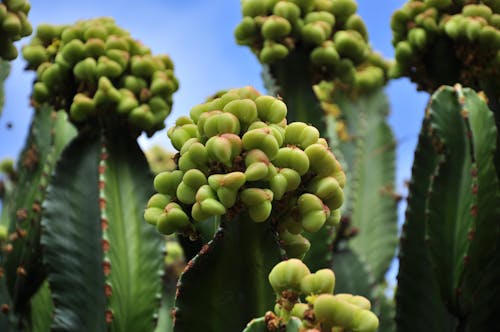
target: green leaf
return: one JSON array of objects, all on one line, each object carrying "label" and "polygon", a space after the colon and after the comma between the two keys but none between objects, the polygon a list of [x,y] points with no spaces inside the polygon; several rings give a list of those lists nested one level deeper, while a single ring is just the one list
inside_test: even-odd
[{"label": "green leaf", "polygon": [[31,300],[30,313],[30,321],[28,325],[28,331],[33,332],[49,332],[51,325],[53,313],[53,306],[50,289],[47,281],[45,281]]},{"label": "green leaf", "polygon": [[101,152],[101,142],[98,136],[87,137],[83,135],[73,140],[63,153],[51,181],[43,207],[44,211],[42,221],[43,232],[41,241],[44,248],[44,261],[47,265],[49,282],[52,292],[52,297],[55,304],[52,329],[56,331],[107,331],[105,318],[106,300],[104,293],[103,250],[99,203],[98,170]]},{"label": "green leaf", "polygon": [[[174,331],[189,331],[226,332],[241,331],[248,322],[254,317],[262,316],[265,312],[274,306],[275,296],[267,278],[271,268],[281,260],[280,249],[276,242],[275,236],[268,223],[255,223],[245,213],[223,222],[222,227],[211,242],[203,248],[197,256],[189,262],[179,281],[176,301],[175,322]],[[210,317],[207,319],[200,319],[195,317]]]},{"label": "green leaf", "polygon": [[397,203],[398,197],[394,193],[395,171],[395,141],[391,130],[386,121],[389,108],[387,98],[382,89],[370,94],[360,96],[356,99],[337,93],[335,101],[342,111],[352,141],[340,142],[339,148],[348,163],[349,168],[344,212],[346,217],[350,218],[351,226],[358,231],[356,236],[349,242],[352,250],[359,254],[377,283],[383,280],[393,258],[397,245]]},{"label": "green leaf", "polygon": [[409,187],[409,195],[407,199],[406,219],[403,225],[400,242],[398,284],[396,291],[396,315],[397,331],[404,332],[418,332],[422,331],[439,332],[454,331],[454,319],[447,311],[445,306],[440,297],[438,285],[433,273],[429,255],[425,242],[425,208],[431,176],[437,164],[437,157],[433,151],[432,143],[427,134],[429,127],[429,120],[424,120],[415,153],[414,162],[412,169],[412,176]]},{"label": "green leaf", "polygon": [[[267,325],[266,327],[265,317],[260,317],[251,320],[247,325],[243,332],[268,332]],[[286,332],[297,332],[301,331],[302,323],[299,319],[295,317],[291,317],[289,321],[287,322],[286,327],[283,331]]]},{"label": "green leaf", "polygon": [[126,135],[122,132],[107,131],[105,135],[104,148],[101,156],[100,203],[103,208],[101,212],[101,221],[108,226],[103,226],[103,238],[109,245],[109,250],[105,251],[104,260],[109,263],[109,275],[106,271],[106,284],[110,287],[111,293],[109,300],[108,309],[114,315],[110,331],[149,331],[153,330],[154,316],[158,308],[161,294],[161,271],[164,263],[162,251],[164,244],[162,236],[154,228],[143,220],[144,209],[148,200],[153,194],[153,178],[146,160],[135,139]]},{"label": "green leaf", "polygon": [[74,127],[68,122],[65,113],[61,112],[56,113],[52,107],[45,105],[35,111],[30,132],[17,166],[18,173],[17,184],[10,199],[5,206],[7,217],[10,221],[9,232],[15,234],[10,242],[12,249],[6,257],[4,265],[7,277],[7,284],[13,300],[14,310],[18,312],[24,311],[31,295],[35,293],[45,278],[45,272],[41,262],[40,236],[41,205],[44,199],[49,178],[63,149],[76,134]]},{"label": "green leaf", "polygon": [[9,74],[10,70],[10,63],[1,59],[0,60],[0,116],[2,113],[2,111],[5,99],[4,90],[4,83]]}]

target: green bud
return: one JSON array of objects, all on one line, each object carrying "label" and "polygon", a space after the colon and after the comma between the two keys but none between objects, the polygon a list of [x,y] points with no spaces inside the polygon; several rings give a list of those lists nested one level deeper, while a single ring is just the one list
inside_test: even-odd
[{"label": "green bud", "polygon": [[208,155],[211,160],[220,162],[228,166],[232,165],[234,158],[241,153],[242,147],[242,142],[239,136],[233,134],[227,133],[229,134],[223,134],[211,137],[206,143],[205,145],[207,149]]},{"label": "green bud", "polygon": [[493,13],[490,7],[487,6],[483,4],[468,4],[462,8],[462,14],[467,17],[481,17],[487,20],[491,19],[490,18]]},{"label": "green bud", "polygon": [[309,305],[305,303],[296,303],[293,307],[291,311],[290,310],[290,315],[294,317],[297,317],[302,320],[303,319],[304,319],[306,315],[306,311],[309,310]]},{"label": "green bud", "polygon": [[168,171],[159,173],[154,179],[154,187],[159,193],[167,195],[174,196],[177,188],[181,182],[183,177],[183,172],[179,170],[175,170],[173,171]]},{"label": "green bud", "polygon": [[106,39],[105,43],[105,47],[106,51],[113,50],[119,50],[124,51],[128,53],[130,49],[130,47],[129,43],[126,38],[120,37],[115,35],[111,35]]},{"label": "green bud", "polygon": [[47,68],[43,73],[41,77],[41,81],[50,89],[48,90],[52,90],[56,87],[62,84],[63,72],[62,68],[59,64],[55,63],[47,67]]},{"label": "green bud", "polygon": [[329,215],[330,211],[317,196],[309,193],[305,193],[300,196],[297,202],[301,216],[301,223],[303,228],[308,232],[314,233],[318,231],[325,224],[326,220]]},{"label": "green bud", "polygon": [[122,66],[118,63],[110,59],[106,56],[100,56],[97,63],[96,72],[98,77],[102,77],[103,76],[111,78],[116,78],[120,76],[123,72],[123,70]]},{"label": "green bud", "polygon": [[175,203],[169,203],[165,208],[164,212],[159,217],[157,221],[157,228],[160,233],[167,235],[169,235],[177,231],[182,231],[190,226],[189,218],[179,205]]},{"label": "green bud", "polygon": [[303,149],[307,148],[310,145],[317,142],[319,138],[319,131],[314,127],[306,124],[302,122],[294,122],[287,125],[285,131],[285,135],[284,144],[289,145],[295,145]]},{"label": "green bud", "polygon": [[122,79],[122,83],[123,87],[127,89],[132,91],[136,96],[140,95],[141,90],[146,88],[147,84],[145,80],[131,75],[127,75]]},{"label": "green bud", "polygon": [[239,120],[243,124],[247,125],[253,122],[257,119],[258,114],[256,105],[254,101],[250,99],[241,99],[239,100],[234,100],[229,102],[223,107],[223,111],[234,114]]},{"label": "green bud", "polygon": [[165,263],[167,266],[182,262],[185,260],[183,248],[182,247],[178,242],[174,241],[169,241],[167,242],[166,243],[165,250],[166,254],[165,259]]},{"label": "green bud", "polygon": [[368,32],[366,26],[364,22],[360,16],[356,14],[355,14],[351,16],[350,16],[346,22],[345,26],[347,31],[348,30],[352,30],[356,31],[363,37],[365,41],[368,41]]},{"label": "green bud", "polygon": [[33,87],[33,92],[32,96],[35,101],[39,103],[42,103],[48,100],[50,95],[49,91],[47,87],[44,83],[40,82],[36,82]]},{"label": "green bud", "polygon": [[99,39],[104,41],[108,38],[108,34],[105,27],[101,25],[97,24],[96,25],[88,26],[85,30],[83,36],[85,40],[94,39]]},{"label": "green bud", "polygon": [[252,188],[245,188],[241,193],[241,198],[243,202],[250,210],[250,211],[254,210],[258,210],[256,207],[263,203],[268,202],[270,203],[273,199],[274,195],[272,191],[268,189]]},{"label": "green bud", "polygon": [[254,17],[261,15],[266,15],[267,13],[266,2],[262,0],[243,0],[241,3],[242,12],[243,16],[247,16]]},{"label": "green bud", "polygon": [[288,185],[286,177],[283,175],[278,173],[271,178],[270,183],[270,187],[273,192],[275,201],[276,200],[280,200],[282,198],[286,191]]},{"label": "green bud", "polygon": [[69,27],[65,29],[64,29],[61,34],[61,41],[65,44],[69,43],[72,40],[79,39],[83,39],[83,32],[80,28],[76,27]]},{"label": "green bud", "polygon": [[44,47],[40,45],[36,45],[32,46],[27,46],[23,47],[22,52],[24,59],[28,62],[29,66],[33,68],[37,68],[41,63],[48,61],[48,55]]},{"label": "green bud", "polygon": [[336,1],[332,1],[331,7],[331,11],[334,16],[341,22],[345,22],[348,18],[356,12],[357,8],[357,3],[353,0],[334,0]]},{"label": "green bud", "polygon": [[306,24],[302,27],[301,34],[302,38],[305,42],[310,43],[316,45],[321,45],[329,36],[326,26],[328,25],[324,22],[315,22]]},{"label": "green bud", "polygon": [[78,40],[79,39],[74,39],[69,42],[62,48],[61,53],[64,59],[71,65],[72,65],[82,60],[86,57],[85,46],[82,41]]},{"label": "green bud", "polygon": [[328,201],[331,205],[327,206],[332,210],[338,209],[342,205],[344,196],[343,191],[338,182],[337,179],[332,176],[328,176],[326,177],[318,177],[314,179],[310,184],[308,188],[310,190],[317,196],[324,201]]},{"label": "green bud", "polygon": [[177,125],[171,128],[167,132],[167,134],[170,139],[172,144],[177,150],[181,150],[182,147],[186,141],[190,139],[195,137],[199,137],[199,134],[197,126],[193,124],[187,124],[185,125]]},{"label": "green bud", "polygon": [[152,57],[148,55],[140,56],[136,55],[131,57],[131,71],[133,75],[144,78],[150,78],[157,69],[157,67]]},{"label": "green bud", "polygon": [[332,44],[327,42],[322,45],[324,46],[319,46],[315,48],[311,53],[311,59],[312,63],[318,66],[324,66],[328,68],[334,68],[340,57],[336,49]]},{"label": "green bud", "polygon": [[21,31],[21,22],[18,16],[13,12],[8,12],[6,18],[3,20],[2,25],[2,29],[8,34],[12,36],[19,35],[20,35]]},{"label": "green bud", "polygon": [[290,33],[292,28],[290,23],[285,18],[278,16],[272,15],[267,18],[262,26],[262,31],[261,29],[262,36],[266,39],[273,40],[277,40],[282,38],[286,36]]},{"label": "green bud", "polygon": [[286,104],[282,101],[271,96],[260,96],[254,100],[257,107],[257,111],[259,119],[266,122],[271,123],[278,123],[282,122],[285,118],[287,113],[287,108]]},{"label": "green bud", "polygon": [[86,41],[86,42],[84,47],[86,56],[88,57],[92,57],[97,58],[100,56],[105,54],[105,44],[103,40],[95,38],[91,38]]},{"label": "green bud", "polygon": [[271,161],[277,154],[279,150],[279,146],[277,141],[270,127],[266,128],[259,128],[248,131],[244,134],[242,138],[243,148],[246,150],[258,149],[264,152]]},{"label": "green bud", "polygon": [[479,44],[480,42],[481,47],[491,49],[499,49],[500,47],[500,31],[491,26],[485,26],[481,28],[481,29],[478,36]]},{"label": "green bud", "polygon": [[103,76],[99,78],[97,91],[94,96],[94,100],[96,105],[114,104],[119,102],[121,98],[120,92],[114,87],[112,83],[108,78]]},{"label": "green bud", "polygon": [[311,245],[308,239],[300,234],[294,234],[286,230],[281,232],[279,237],[281,246],[285,251],[288,258],[295,258],[302,259],[309,250]]},{"label": "green bud", "polygon": [[207,213],[203,212],[202,208],[200,203],[197,202],[193,204],[191,211],[191,215],[193,218],[195,220],[200,222],[208,219],[212,216]]},{"label": "green bud", "polygon": [[[234,114],[230,113],[219,112],[208,117],[204,122],[203,131],[206,136],[210,137],[221,134],[229,133],[238,135],[240,132],[240,122],[238,118]],[[204,114],[210,114],[218,111],[214,111]],[[200,125],[200,122],[197,124]]]},{"label": "green bud", "polygon": [[291,23],[295,23],[300,17],[301,11],[299,7],[295,3],[291,2],[284,1],[280,1],[276,3],[276,4],[273,8],[273,14],[284,18]]},{"label": "green bud", "polygon": [[285,167],[290,168],[298,172],[300,176],[304,175],[309,169],[309,160],[307,156],[304,151],[297,147],[293,146],[289,147],[280,148],[276,156],[273,160],[273,164],[278,167]]},{"label": "green bud", "polygon": [[130,123],[142,129],[148,130],[153,128],[155,124],[155,118],[148,105],[143,104],[131,110],[128,116]]},{"label": "green bud", "polygon": [[288,260],[281,262],[274,266],[270,273],[268,277],[269,281],[275,292],[279,295],[284,291],[289,290],[294,291],[298,293],[300,292],[300,283],[304,277],[310,274],[308,267],[299,259],[292,258]]},{"label": "green bud", "polygon": [[414,28],[409,30],[408,35],[408,40],[412,47],[419,50],[423,50],[426,48],[427,44],[427,35],[425,30],[421,28]]},{"label": "green bud", "polygon": [[97,74],[97,64],[96,60],[90,57],[87,58],[77,63],[73,69],[73,73],[77,79],[84,81],[91,82],[92,82],[96,80]]},{"label": "green bud", "polygon": [[395,50],[395,57],[398,62],[406,66],[410,64],[413,60],[414,56],[413,49],[410,43],[406,41],[402,41],[397,44]]},{"label": "green bud", "polygon": [[374,332],[378,330],[379,325],[379,321],[377,316],[373,312],[366,310],[357,310],[354,314],[351,324],[353,331],[368,332]]},{"label": "green bud", "polygon": [[238,44],[248,45],[252,43],[252,42],[257,36],[259,31],[256,23],[253,18],[249,17],[244,17],[242,21],[238,25],[235,30],[234,34]]},{"label": "green bud", "polygon": [[83,94],[79,93],[74,96],[73,101],[70,108],[70,116],[72,120],[79,122],[84,120],[90,115],[95,114],[95,104],[93,99]]},{"label": "green bud", "polygon": [[250,181],[256,181],[264,179],[268,177],[269,173],[269,163],[259,162],[255,162],[251,164],[250,164],[245,171],[245,175],[247,180]]},{"label": "green bud", "polygon": [[304,151],[309,158],[310,164],[310,169],[318,175],[321,176],[329,176],[334,174],[338,169],[339,165],[332,152],[326,147],[320,144],[316,143],[311,145],[307,147]]},{"label": "green bud", "polygon": [[158,218],[164,213],[163,208],[151,207],[145,209],[143,217],[146,222],[152,225],[157,225],[158,221]]},{"label": "green bud", "polygon": [[124,69],[127,67],[129,60],[130,57],[128,52],[121,50],[115,49],[111,49],[106,51],[105,55],[110,59],[116,62]]},{"label": "green bud", "polygon": [[366,58],[367,52],[367,47],[366,43],[361,35],[357,32],[352,30],[346,31],[340,31],[336,32],[334,36],[334,40],[335,46],[337,51],[341,57],[346,57],[350,59],[355,63],[360,63]]},{"label": "green bud", "polygon": [[340,223],[341,217],[341,213],[340,209],[336,209],[338,210],[331,210],[330,216],[327,218],[325,224],[327,225],[334,226],[338,226]]},{"label": "green bud", "polygon": [[287,47],[281,44],[277,43],[270,42],[266,42],[259,56],[260,61],[265,64],[269,64],[281,59],[285,58],[289,53],[289,51]]},{"label": "green bud", "polygon": [[424,0],[425,5],[429,8],[432,7],[434,7],[438,9],[444,9],[448,7],[453,4],[453,0]]},{"label": "green bud", "polygon": [[352,304],[361,309],[367,310],[371,310],[371,305],[370,301],[366,298],[362,296],[355,296],[351,294],[343,293],[338,293],[340,294],[335,294],[335,297],[342,300]]},{"label": "green bud", "polygon": [[316,295],[325,293],[332,294],[335,286],[335,275],[333,271],[329,269],[321,269],[315,273],[307,276],[303,278],[300,285],[302,293],[309,295]]},{"label": "green bud", "polygon": [[130,90],[126,89],[120,89],[119,91],[121,95],[121,98],[119,103],[117,107],[117,112],[126,114],[128,113],[139,106],[139,104],[135,96]]}]

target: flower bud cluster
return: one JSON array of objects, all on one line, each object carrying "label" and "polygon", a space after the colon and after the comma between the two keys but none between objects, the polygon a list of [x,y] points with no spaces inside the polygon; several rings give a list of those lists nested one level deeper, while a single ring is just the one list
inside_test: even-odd
[{"label": "flower bud cluster", "polygon": [[478,79],[498,79],[500,72],[500,6],[498,1],[473,1],[463,2],[448,0],[414,0],[408,2],[393,14],[391,24],[395,49],[396,64],[391,75],[395,77],[408,76],[419,85],[419,88],[431,92],[443,84],[453,84],[457,82],[475,87],[479,86]]},{"label": "flower bud cluster", "polygon": [[62,108],[69,112],[70,119],[78,125],[97,117],[109,117],[110,113],[117,114],[134,128],[146,131],[149,135],[164,127],[163,122],[170,112],[172,104],[172,95],[179,87],[173,72],[173,63],[167,55],[153,56],[148,48],[132,38],[128,32],[117,26],[112,18],[101,18],[93,20],[80,21],[73,25],[54,26],[50,25],[39,25],[35,36],[29,45],[23,48],[23,55],[28,63],[28,68],[37,71],[32,97],[34,104],[47,102],[59,109]]},{"label": "flower bud cluster", "polygon": [[250,46],[257,55],[262,63],[271,64],[285,58],[294,50],[308,53],[311,62],[319,75],[326,79],[337,78],[341,82],[350,87],[354,87],[362,91],[368,91],[383,86],[387,79],[388,63],[378,54],[373,52],[368,43],[368,35],[366,27],[360,16],[356,14],[357,4],[355,0],[308,0],[304,1],[294,0],[242,0],[242,7],[243,19],[235,30],[235,36],[238,44]]},{"label": "flower bud cluster", "polygon": [[284,248],[292,257],[300,257],[309,249],[309,242],[300,232],[317,232],[323,225],[339,223],[340,215],[339,209],[343,202],[343,189],[345,176],[339,163],[316,128],[300,122],[286,124],[287,106],[280,100],[270,96],[262,96],[252,88],[233,89],[206,103],[192,107],[189,117],[182,117],[177,120],[176,125],[168,130],[168,135],[173,145],[179,152],[176,157],[176,169],[158,174],[153,181],[158,193],[151,198],[145,212],[145,221],[155,225],[162,234],[182,233],[190,235],[194,233],[194,223],[202,222],[210,217],[225,215],[228,220],[239,213],[247,213],[254,222],[272,221],[280,233]]},{"label": "flower bud cluster", "polygon": [[[297,259],[290,259],[279,263],[273,268],[269,275],[269,281],[277,296],[276,304],[274,309],[275,313],[285,324],[292,316],[300,319],[304,328],[316,331],[348,331],[373,332],[377,330],[379,323],[377,316],[371,310],[371,302],[364,297],[350,294],[334,294],[335,280],[335,273],[329,269],[321,269],[312,274],[304,263]],[[302,298],[306,299],[302,303]]]},{"label": "flower bud cluster", "polygon": [[12,43],[19,40],[23,37],[29,36],[32,32],[32,27],[27,18],[29,12],[31,7],[30,3],[26,0],[2,0],[0,3],[0,59],[11,60],[15,59],[18,55],[18,52],[16,48]]}]

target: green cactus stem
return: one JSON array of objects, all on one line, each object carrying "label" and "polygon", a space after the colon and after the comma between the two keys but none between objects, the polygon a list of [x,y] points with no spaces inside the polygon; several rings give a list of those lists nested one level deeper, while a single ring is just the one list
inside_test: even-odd
[{"label": "green cactus stem", "polygon": [[35,111],[33,122],[26,144],[16,168],[18,173],[15,188],[4,206],[5,213],[9,223],[9,240],[7,244],[9,248],[5,255],[2,266],[5,270],[6,281],[13,304],[12,310],[19,313],[26,311],[29,299],[37,290],[45,278],[45,272],[41,260],[41,251],[39,246],[41,211],[41,205],[45,197],[48,180],[63,149],[66,145],[76,134],[75,130],[69,123],[65,114],[54,112],[52,108],[45,106]]},{"label": "green cactus stem", "polygon": [[[416,317],[421,317],[422,323],[436,331],[452,330],[454,325],[461,331],[473,331],[486,326],[495,326],[496,320],[490,315],[483,315],[480,303],[491,303],[491,294],[498,294],[498,286],[491,286],[491,279],[498,278],[498,268],[491,267],[499,256],[494,247],[498,241],[499,201],[500,197],[499,184],[493,159],[496,147],[497,133],[493,117],[484,100],[470,89],[463,89],[457,84],[454,88],[444,87],[434,94],[428,108],[414,164],[414,179],[412,183],[412,197],[409,202],[401,251],[400,282],[397,293],[398,309],[397,315],[398,329],[402,331],[417,331],[418,327],[409,322]],[[429,304],[424,307],[410,302],[409,296],[418,292],[426,295],[422,300]],[[421,264],[414,264],[416,255],[422,257]],[[425,241],[428,247],[423,251],[421,245]],[[429,271],[429,261],[434,269]]]},{"label": "green cactus stem", "polygon": [[2,0],[0,3],[0,60],[13,60],[18,56],[18,52],[16,48],[12,43],[19,40],[23,37],[29,36],[32,32],[32,27],[27,18],[29,12],[31,7],[29,1],[23,0]]}]

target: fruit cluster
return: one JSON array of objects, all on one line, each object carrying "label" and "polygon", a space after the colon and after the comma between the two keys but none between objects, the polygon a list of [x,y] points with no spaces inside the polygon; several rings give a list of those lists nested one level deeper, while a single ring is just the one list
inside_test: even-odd
[{"label": "fruit cluster", "polygon": [[300,51],[308,53],[311,62],[316,69],[318,76],[327,79],[337,78],[341,82],[351,87],[355,87],[362,91],[368,91],[383,86],[387,79],[388,65],[379,53],[374,53],[368,43],[368,34],[364,23],[360,16],[356,14],[357,6],[355,0],[242,0],[242,7],[243,19],[235,30],[235,36],[238,44],[250,46],[257,55],[262,63],[271,64],[287,57],[291,51]]},{"label": "fruit cluster", "polygon": [[11,60],[15,59],[18,55],[18,52],[16,48],[12,43],[19,40],[23,37],[29,36],[32,32],[32,27],[27,18],[27,16],[30,10],[31,6],[29,2],[25,0],[2,0],[0,3],[0,59]]},{"label": "fruit cluster", "polygon": [[298,122],[286,124],[287,106],[280,100],[270,96],[262,96],[252,87],[231,90],[206,103],[192,107],[189,117],[182,117],[177,120],[176,125],[168,130],[168,135],[173,145],[179,152],[176,157],[176,170],[159,173],[154,180],[154,185],[158,193],[151,198],[145,212],[145,221],[155,225],[162,234],[182,233],[193,236],[196,224],[211,217],[224,215],[228,219],[245,211],[254,222],[272,221],[279,231],[285,248],[290,256],[300,257],[309,249],[309,242],[301,235],[301,231],[316,232],[326,223],[336,224],[340,217],[339,209],[343,202],[343,189],[345,176],[339,163],[328,147],[326,140],[320,137],[317,129],[304,123]]},{"label": "fruit cluster", "polygon": [[117,26],[112,18],[101,18],[93,20],[81,21],[71,26],[40,25],[35,36],[29,45],[23,48],[23,56],[27,60],[29,69],[36,70],[36,77],[32,97],[34,104],[48,102],[58,109],[68,110],[71,120],[77,124],[99,117],[105,117],[113,113],[128,121],[131,126],[151,134],[164,127],[163,122],[170,112],[172,103],[172,95],[178,88],[178,83],[173,73],[173,63],[167,55],[153,56],[148,48],[132,38],[128,32]]},{"label": "fruit cluster", "polygon": [[[265,319],[276,319],[275,325],[284,324],[292,317],[298,317],[302,322],[303,327],[311,331],[344,331],[373,332],[377,330],[379,323],[377,316],[371,310],[371,305],[369,300],[361,296],[355,296],[351,294],[333,294],[335,283],[335,273],[329,269],[322,269],[312,274],[306,265],[298,259],[292,259],[278,263],[269,274],[269,280],[277,296],[274,313],[268,313]],[[303,303],[301,297],[305,299]]]},{"label": "fruit cluster", "polygon": [[497,0],[481,1],[423,0],[414,0],[409,2],[393,14],[391,25],[393,32],[393,42],[395,49],[396,64],[391,74],[395,77],[407,76],[417,83],[421,90],[434,91],[441,85],[445,84],[452,85],[457,82],[474,87],[480,87],[478,79],[490,79],[497,80],[500,73],[500,5]]}]

